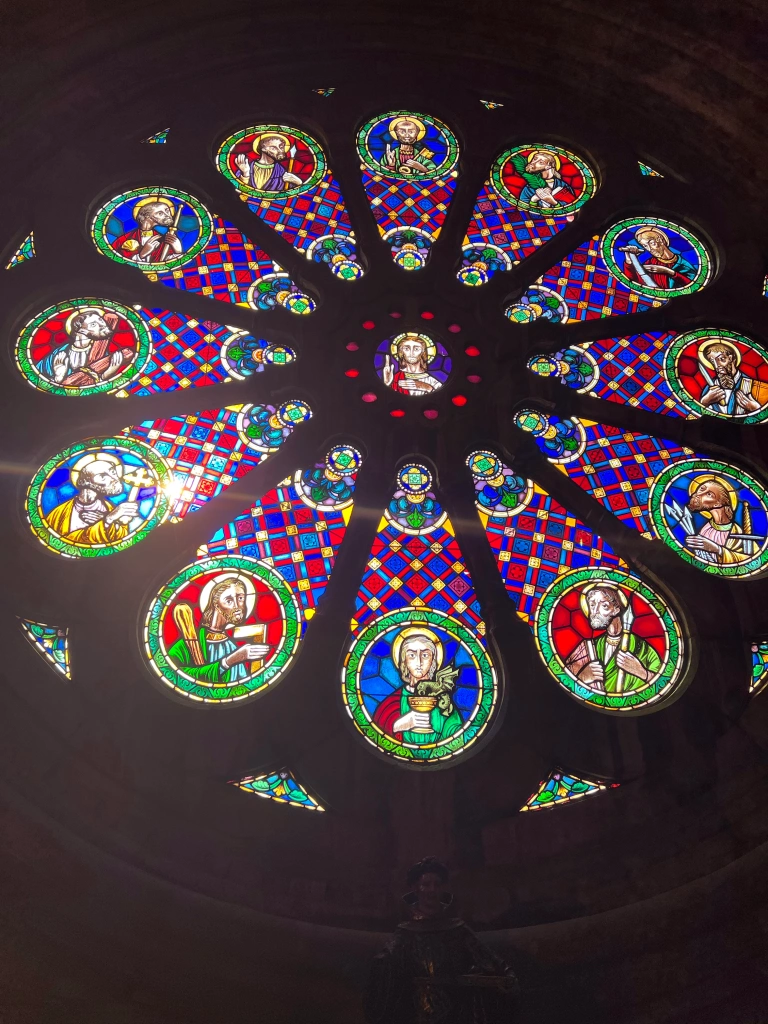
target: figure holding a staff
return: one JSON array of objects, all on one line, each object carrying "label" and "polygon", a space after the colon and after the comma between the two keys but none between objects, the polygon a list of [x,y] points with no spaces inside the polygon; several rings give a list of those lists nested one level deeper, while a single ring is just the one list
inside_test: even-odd
[{"label": "figure holding a staff", "polygon": [[609,582],[597,581],[586,585],[580,595],[581,609],[593,631],[600,631],[599,636],[582,640],[566,661],[566,668],[584,685],[599,692],[620,694],[645,687],[661,669],[661,658],[651,645],[633,631],[634,615],[629,597],[615,585]]},{"label": "figure holding a staff", "polygon": [[157,195],[152,195],[143,198],[136,203],[133,209],[133,218],[137,224],[136,228],[120,236],[114,241],[113,246],[118,253],[136,263],[163,263],[172,256],[179,256],[184,249],[177,233],[182,211],[181,202],[177,208],[169,198]]}]

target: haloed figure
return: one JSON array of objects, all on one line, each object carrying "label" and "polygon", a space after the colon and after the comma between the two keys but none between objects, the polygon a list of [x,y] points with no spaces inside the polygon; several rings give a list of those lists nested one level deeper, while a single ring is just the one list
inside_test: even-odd
[{"label": "haloed figure", "polygon": [[427,344],[424,339],[417,335],[407,335],[398,341],[394,354],[398,365],[396,371],[388,354],[381,374],[385,384],[400,393],[411,395],[427,394],[436,390],[442,386],[440,381],[428,372],[430,357]]},{"label": "haloed figure", "polygon": [[427,128],[422,121],[414,117],[401,116],[393,119],[389,126],[390,134],[394,141],[386,144],[385,154],[380,164],[383,173],[403,175],[436,173],[436,165],[433,159],[434,155],[421,141]]},{"label": "haloed figure", "polygon": [[563,204],[568,204],[575,199],[574,192],[560,175],[560,158],[551,150],[535,150],[526,157],[521,154],[516,154],[511,157],[511,162],[517,172],[526,183],[520,192],[520,200],[534,206],[552,210]]},{"label": "haloed figure", "polygon": [[581,595],[581,606],[592,630],[599,631],[599,636],[581,641],[567,660],[566,666],[581,683],[593,690],[609,693],[626,692],[642,688],[654,677],[661,667],[661,659],[651,645],[632,631],[632,613],[628,598],[621,590],[607,583],[593,583],[584,588]]},{"label": "haloed figure", "polygon": [[161,197],[151,197],[139,201],[134,207],[133,215],[138,227],[117,238],[113,244],[115,249],[122,255],[134,262],[141,263],[159,263],[182,253],[183,249],[176,230],[177,218],[180,212],[169,199]]},{"label": "haloed figure", "polygon": [[66,327],[67,341],[56,348],[39,363],[38,370],[48,379],[65,387],[79,388],[93,385],[108,380],[118,374],[133,359],[134,353],[130,348],[121,348],[109,351],[119,318],[116,314],[95,307],[84,309],[70,317]]},{"label": "haloed figure", "polygon": [[[741,507],[735,489],[724,478],[709,474],[694,479],[689,489],[690,497],[687,508],[691,512],[700,514],[704,521],[698,531],[690,533],[685,542],[702,560],[724,565],[735,564],[746,560],[755,553],[755,542],[762,539],[751,534],[751,526],[748,506]],[[743,528],[736,522],[739,513],[743,521]]]},{"label": "haloed figure", "polygon": [[114,499],[124,493],[123,465],[117,457],[108,452],[87,454],[75,464],[70,472],[70,482],[77,492],[75,496],[54,507],[46,517],[47,525],[61,537],[73,543],[88,546],[100,546],[119,542],[129,534],[132,521],[138,516],[138,503],[128,500],[117,503]]},{"label": "haloed figure", "polygon": [[[628,279],[646,287],[667,290],[683,287],[691,282],[696,274],[696,268],[676,250],[671,247],[669,236],[660,227],[653,225],[644,225],[637,229],[635,236],[635,242],[619,248],[625,255],[624,272]],[[650,255],[641,262],[638,257],[644,252]]]},{"label": "haloed figure", "polygon": [[701,394],[701,404],[715,413],[731,416],[745,416],[759,412],[768,400],[768,386],[742,372],[740,368],[741,354],[735,345],[725,340],[704,343],[699,350],[699,367],[707,383]]},{"label": "haloed figure", "polygon": [[432,856],[414,865],[406,878],[410,890],[403,899],[410,909],[410,919],[401,923],[384,951],[374,958],[365,998],[365,1017],[369,1024],[512,1024],[518,986],[517,979],[508,965],[481,942],[462,920],[447,914],[452,898],[448,890],[448,869]]},{"label": "haloed figure", "polygon": [[254,159],[250,159],[245,153],[238,154],[235,159],[237,177],[252,188],[269,192],[279,192],[302,184],[302,179],[283,165],[289,155],[288,138],[279,134],[259,136],[253,144]]}]

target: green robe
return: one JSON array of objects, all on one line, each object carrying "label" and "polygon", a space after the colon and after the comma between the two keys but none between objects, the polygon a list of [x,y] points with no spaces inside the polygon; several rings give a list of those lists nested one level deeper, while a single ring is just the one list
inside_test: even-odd
[{"label": "green robe", "polygon": [[[620,670],[617,664],[615,654],[619,649],[618,645],[608,645],[606,639],[607,633],[603,633],[594,643],[596,658],[604,667],[604,685],[606,693],[615,693],[618,674]],[[637,658],[649,673],[651,678],[661,669],[661,660],[658,654],[647,642],[633,633],[629,633],[626,650]],[[628,692],[644,688],[647,684],[647,680],[642,680],[635,676],[625,672],[622,692]],[[606,648],[610,649],[606,656]]]},{"label": "green robe", "polygon": [[[422,733],[407,731],[403,732],[402,737],[404,743],[423,745],[435,743],[448,738],[460,729],[462,725],[461,715],[452,702],[450,715],[446,716],[436,707],[430,713],[430,723],[433,729],[433,733]],[[405,715],[412,710],[408,702],[408,691],[403,687],[401,698],[401,714]]]},{"label": "green robe", "polygon": [[198,633],[204,664],[199,666],[195,664],[189,647],[186,640],[181,638],[174,643],[168,652],[169,657],[178,665],[183,668],[186,675],[213,685],[224,685],[232,683],[248,674],[247,668],[242,662],[229,668],[223,668],[220,660],[237,649],[237,645],[228,637],[221,641],[208,642],[208,630],[202,625]]}]

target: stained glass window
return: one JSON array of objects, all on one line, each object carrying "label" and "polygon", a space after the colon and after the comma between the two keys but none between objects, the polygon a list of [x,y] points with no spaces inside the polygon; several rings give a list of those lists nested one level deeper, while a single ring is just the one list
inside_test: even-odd
[{"label": "stained glass window", "polygon": [[16,250],[7,264],[5,269],[10,269],[25,261],[35,257],[34,235],[31,230]]},{"label": "stained glass window", "polygon": [[705,415],[738,420],[746,424],[761,422],[768,416],[768,353],[761,345],[744,335],[724,329],[700,328],[687,332],[660,331],[583,343],[550,354],[542,353],[529,359],[529,370],[541,376],[558,378],[563,385],[605,400],[637,407],[666,415],[694,418]]},{"label": "stained glass window", "polygon": [[683,225],[655,217],[633,217],[618,221],[601,235],[595,235],[543,275],[506,309],[506,315],[514,322],[525,323],[542,318],[553,323],[566,323],[641,312],[661,306],[674,297],[696,292],[708,284],[714,272],[713,258],[707,244],[692,231]]},{"label": "stained glass window", "polygon": [[340,188],[327,164],[324,152],[317,141],[301,130],[283,125],[261,124],[240,130],[225,140],[218,151],[217,163],[220,173],[232,183],[248,206],[287,241],[313,261],[324,265],[340,279],[352,281],[362,276],[363,268],[356,259],[355,238]]},{"label": "stained glass window", "polygon": [[351,445],[337,445],[328,452],[324,461],[287,479],[217,533],[198,552],[198,560],[175,575],[151,603],[145,625],[145,653],[152,671],[179,695],[196,701],[222,703],[252,697],[278,681],[290,666],[308,621],[313,617],[326,586],[352,510],[355,478],[363,457]]},{"label": "stained glass window", "polygon": [[532,629],[541,657],[551,673],[571,696],[612,712],[634,711],[670,697],[683,678],[687,657],[681,624],[665,599],[621,560],[602,538],[564,508],[539,485],[515,473],[490,451],[475,451],[467,460],[475,485],[475,503],[508,593],[521,617]]},{"label": "stained glass window", "polygon": [[[166,530],[143,550],[160,561],[139,617],[139,665],[161,694],[207,714],[211,704],[241,706],[257,696],[266,721],[290,689],[271,693],[291,673],[301,701],[301,644],[321,654],[314,671],[334,695],[339,740],[400,768],[449,768],[503,733],[502,702],[515,722],[516,696],[491,629],[516,614],[525,626],[514,639],[547,666],[553,699],[580,701],[574,715],[652,713],[681,696],[695,665],[696,598],[678,601],[675,576],[651,577],[641,556],[659,538],[679,557],[714,578],[753,579],[768,565],[768,495],[761,471],[732,449],[739,429],[753,458],[768,411],[768,348],[718,279],[721,230],[676,208],[669,182],[649,164],[586,149],[586,141],[519,132],[510,100],[468,99],[484,131],[504,125],[482,156],[470,151],[468,127],[415,100],[411,110],[372,106],[345,133],[322,116],[344,117],[333,86],[311,88],[302,86],[308,114],[261,109],[252,120],[219,124],[203,142],[210,177],[196,182],[181,134],[161,153],[130,142],[131,159],[147,164],[137,187],[105,181],[81,216],[92,277],[79,292],[47,292],[44,253],[12,282],[30,289],[8,336],[16,339],[13,378],[30,403],[61,410],[55,435],[17,463],[30,467],[25,506],[35,555],[86,559],[116,554],[115,569],[138,573],[142,555],[128,550],[158,528],[207,507],[184,528]],[[231,783],[275,801],[322,811],[277,735],[257,774]],[[49,611],[38,614],[67,628],[21,619],[24,636],[57,672],[69,674],[69,639],[87,631],[74,606]],[[524,811],[577,799],[609,785],[576,766],[547,776]],[[723,328],[692,303],[703,288],[727,297],[735,319]],[[765,685],[768,644],[754,642],[752,693]],[[374,280],[377,256],[395,262],[402,289]],[[605,540],[606,510],[635,531],[625,550],[618,531]],[[492,571],[500,600],[488,610],[478,597],[494,592],[476,573]],[[7,266],[36,255],[31,231]],[[458,179],[466,171],[471,190],[450,214]],[[116,422],[110,396],[138,403]],[[149,168],[175,156],[180,162],[165,180]],[[572,482],[584,491],[576,516],[567,505]],[[165,128],[141,141],[155,147],[170,139]],[[621,327],[582,322],[622,315]],[[87,588],[94,569],[83,562],[77,570]],[[193,389],[220,386],[208,403]],[[649,209],[645,194],[672,198]],[[6,241],[15,248],[32,220]],[[555,749],[552,765],[572,764]]]},{"label": "stained glass window", "polygon": [[344,705],[360,733],[376,748],[398,759],[427,762],[456,757],[474,742],[490,722],[498,700],[497,674],[487,649],[481,611],[450,520],[433,490],[433,477],[427,466],[413,461],[399,469],[395,492],[382,518],[358,592],[352,624],[352,638],[342,674]]},{"label": "stained glass window", "polygon": [[404,270],[417,270],[424,267],[443,224],[454,191],[459,153],[457,140],[448,126],[430,115],[401,110],[380,115],[367,122],[358,132],[357,145],[363,177],[363,185],[382,239],[388,243],[393,260]]},{"label": "stained glass window", "polygon": [[325,810],[311,794],[299,783],[288,769],[281,770],[257,776],[248,776],[230,783],[246,792],[292,806],[320,812]]},{"label": "stained glass window", "polygon": [[252,404],[208,410],[194,415],[147,421],[125,429],[117,436],[92,438],[70,445],[47,461],[36,473],[27,492],[27,514],[34,534],[51,550],[68,557],[93,557],[113,554],[141,541],[151,530],[168,520],[175,523],[219,494],[236,479],[242,477],[280,447],[293,430],[312,415],[307,404],[300,402],[287,402],[278,407]]},{"label": "stained glass window", "polygon": [[642,176],[664,178],[663,174],[656,170],[648,164],[638,160],[638,165]]},{"label": "stained glass window", "polygon": [[542,452],[567,475],[617,517],[649,538],[658,536],[683,559],[706,573],[735,578],[762,573],[768,560],[768,492],[757,478],[737,465],[687,448],[674,441],[574,417],[564,420],[532,409],[517,413],[517,426],[533,434]]},{"label": "stained glass window", "polygon": [[31,620],[19,618],[19,623],[23,633],[37,653],[58,672],[67,678],[71,678],[70,669],[68,629],[64,627],[53,627]]},{"label": "stained glass window", "polygon": [[116,196],[100,209],[93,222],[92,236],[96,249],[111,260],[141,270],[151,281],[258,310],[268,310],[281,306],[296,314],[310,314],[316,304],[300,290],[282,268],[231,223],[209,212],[197,198],[178,189],[159,187],[137,188]]},{"label": "stained glass window", "polygon": [[505,151],[495,162],[479,196],[462,247],[462,266],[457,276],[465,284],[475,286],[484,284],[497,272],[507,270],[531,254],[575,218],[576,213],[594,194],[597,188],[596,172],[581,157],[558,146],[539,143],[527,143]]},{"label": "stained glass window", "polygon": [[758,641],[751,644],[752,662],[752,675],[749,689],[750,695],[755,695],[763,690],[768,682],[768,642],[764,641]]},{"label": "stained glass window", "polygon": [[557,770],[552,772],[540,785],[537,791],[533,793],[524,806],[520,808],[520,812],[533,811],[574,801],[588,795],[593,795],[608,788],[606,783],[595,781],[589,781],[580,777]]},{"label": "stained glass window", "polygon": [[249,332],[208,320],[202,321],[160,308],[130,307],[110,299],[74,298],[44,309],[29,321],[17,339],[16,360],[19,369],[33,387],[56,394],[78,396],[108,392],[122,398],[241,380],[272,365],[285,365],[297,357],[293,348],[253,337]]}]

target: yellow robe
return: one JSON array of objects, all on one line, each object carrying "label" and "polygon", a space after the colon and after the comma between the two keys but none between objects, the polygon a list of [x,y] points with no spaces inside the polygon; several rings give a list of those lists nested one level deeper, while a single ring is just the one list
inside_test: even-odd
[{"label": "yellow robe", "polygon": [[[129,525],[117,522],[108,525],[102,519],[92,525],[72,530],[71,525],[75,499],[73,498],[53,508],[49,514],[45,517],[47,525],[62,538],[74,544],[89,546],[113,544],[125,538],[129,531]],[[106,502],[112,509],[111,503]]]}]

